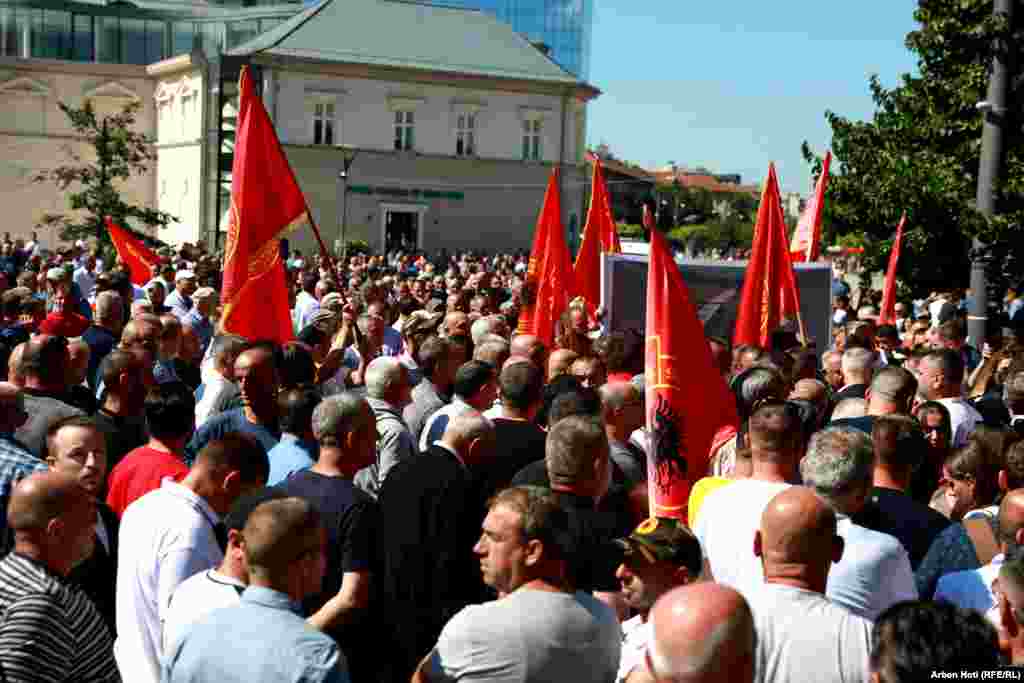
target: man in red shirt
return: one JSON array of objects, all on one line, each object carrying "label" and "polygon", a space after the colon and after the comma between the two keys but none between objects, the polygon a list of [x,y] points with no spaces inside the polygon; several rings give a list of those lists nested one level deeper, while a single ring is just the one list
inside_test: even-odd
[{"label": "man in red shirt", "polygon": [[91,321],[75,311],[72,296],[64,290],[59,290],[53,297],[53,309],[39,325],[39,329],[41,333],[69,338],[78,337],[89,327]]},{"label": "man in red shirt", "polygon": [[148,443],[131,451],[114,468],[109,475],[107,504],[121,517],[130,504],[147,493],[160,487],[163,479],[170,476],[176,482],[188,474],[189,468],[185,465],[182,455],[185,445],[194,431],[195,400],[192,393],[186,385],[180,382],[170,382],[154,386],[145,397],[144,410],[149,427],[150,439]]}]

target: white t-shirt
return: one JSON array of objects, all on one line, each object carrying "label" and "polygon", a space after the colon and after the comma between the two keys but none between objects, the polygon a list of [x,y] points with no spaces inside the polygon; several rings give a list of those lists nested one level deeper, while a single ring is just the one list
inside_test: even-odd
[{"label": "white t-shirt", "polygon": [[850,519],[842,516],[838,519],[837,532],[846,541],[841,561],[832,565],[829,573],[826,594],[828,599],[862,617],[874,621],[888,607],[898,602],[918,599],[918,593],[908,554],[900,542],[891,535],[875,531],[853,523]]},{"label": "white t-shirt", "polygon": [[148,493],[127,507],[120,523],[116,595],[116,619],[117,637],[114,647],[115,658],[123,679],[135,683],[157,683],[160,679],[161,623],[173,593],[184,580],[199,572],[219,566],[224,557],[215,535],[215,527],[221,520],[204,499],[169,478],[165,478],[160,488]]},{"label": "white t-shirt", "polygon": [[205,381],[201,399],[197,403],[195,409],[195,428],[199,428],[212,417],[224,411],[229,402],[241,392],[237,384],[226,379],[214,370]]},{"label": "white t-shirt", "polygon": [[746,596],[753,615],[756,635],[755,683],[867,683],[870,679],[869,659],[872,642],[872,623],[833,603],[818,593],[779,584],[763,584]]},{"label": "white t-shirt", "polygon": [[644,619],[642,615],[637,615],[622,623],[621,627],[623,632],[620,662],[616,683],[623,683],[630,673],[644,666],[646,649],[651,639],[652,633],[650,622]]},{"label": "white t-shirt", "polygon": [[319,311],[320,305],[316,298],[305,291],[300,291],[296,297],[294,312],[294,320],[296,328],[296,333],[301,332],[302,329],[311,324],[313,316]]},{"label": "white t-shirt", "polygon": [[760,558],[755,556],[753,550],[755,533],[759,530],[763,512],[774,496],[789,488],[791,484],[751,480],[741,480],[711,492],[705,499],[694,531],[701,545],[716,582],[732,587],[746,596],[748,592],[763,584],[763,571]]},{"label": "white t-shirt", "polygon": [[979,424],[983,423],[983,418],[979,412],[962,398],[945,398],[937,400],[949,410],[951,420],[952,436],[951,447],[956,448],[964,446]]},{"label": "white t-shirt", "polygon": [[189,631],[192,625],[216,609],[237,605],[247,584],[212,569],[194,575],[180,584],[174,592],[162,620],[162,642],[164,652],[168,652],[174,643]]},{"label": "white t-shirt", "polygon": [[583,591],[572,594],[520,588],[501,599],[464,608],[446,624],[426,666],[431,681],[486,681],[490,683],[521,683],[525,681],[613,681],[620,664],[621,632],[614,610]]},{"label": "white t-shirt", "polygon": [[440,440],[443,436],[448,424],[452,418],[474,409],[458,397],[454,397],[452,402],[435,411],[427,420],[420,435],[419,450],[424,453],[432,443]]}]

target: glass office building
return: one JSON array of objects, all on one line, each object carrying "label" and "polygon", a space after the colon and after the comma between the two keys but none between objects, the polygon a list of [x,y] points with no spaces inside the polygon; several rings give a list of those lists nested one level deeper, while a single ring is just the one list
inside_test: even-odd
[{"label": "glass office building", "polygon": [[56,0],[0,0],[0,56],[57,59],[88,62],[146,65],[177,55],[199,50],[212,59],[222,51],[236,47],[283,21],[301,9],[301,3],[280,2],[274,5],[256,5],[250,3],[231,5],[185,5],[178,3],[162,7],[154,3],[140,6],[127,2],[115,2],[104,5]]},{"label": "glass office building", "polygon": [[543,43],[550,49],[550,56],[565,69],[584,80],[589,80],[589,68],[592,24],[593,0],[432,0],[434,4],[480,9],[511,25],[513,29],[532,41]]}]

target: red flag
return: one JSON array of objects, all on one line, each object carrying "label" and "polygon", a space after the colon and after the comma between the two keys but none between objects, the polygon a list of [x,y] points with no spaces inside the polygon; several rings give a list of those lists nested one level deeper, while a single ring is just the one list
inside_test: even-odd
[{"label": "red flag", "polygon": [[687,518],[687,502],[692,484],[705,475],[712,439],[720,427],[737,424],[735,402],[719,370],[715,365],[696,310],[663,235],[652,229],[647,283],[645,379],[648,439],[648,481],[651,516]]},{"label": "red flag", "polygon": [[129,271],[132,283],[139,286],[143,286],[154,277],[153,270],[154,266],[160,263],[160,258],[139,240],[126,230],[113,222],[111,218],[106,217],[106,226],[114,246],[120,258],[126,265]]},{"label": "red flag", "polygon": [[796,319],[803,334],[799,295],[785,235],[785,226],[774,165],[770,164],[768,177],[764,185],[755,228],[751,254],[744,280],[733,340],[733,345],[748,344],[768,348],[770,334],[786,319]]},{"label": "red flag", "polygon": [[830,150],[824,158],[822,172],[818,179],[814,196],[806,207],[794,232],[790,246],[790,255],[793,262],[817,261],[820,253],[821,231],[821,221],[824,205],[825,192],[827,187],[831,157]]},{"label": "red flag", "polygon": [[248,67],[243,67],[239,84],[239,104],[228,233],[224,257],[221,325],[223,330],[251,339],[266,338],[282,343],[293,338],[285,272],[280,253],[279,240],[286,231],[306,221],[307,205],[260,98],[256,95]]},{"label": "red flag", "polygon": [[559,170],[556,165],[551,174],[536,229],[524,287],[524,299],[518,327],[519,333],[536,335],[551,349],[553,344],[555,324],[568,305],[569,295],[573,288],[569,253],[565,243],[561,220],[560,195],[558,185]]},{"label": "red flag", "polygon": [[904,228],[906,220],[905,212],[899,221],[895,240],[892,246],[885,280],[879,320],[879,324],[895,324],[896,282],[898,263],[900,255]]},{"label": "red flag", "polygon": [[575,288],[575,295],[583,299],[592,314],[600,304],[600,267],[601,253],[622,253],[611,210],[607,188],[604,179],[600,159],[593,156],[593,179],[590,205],[580,247],[573,269]]}]

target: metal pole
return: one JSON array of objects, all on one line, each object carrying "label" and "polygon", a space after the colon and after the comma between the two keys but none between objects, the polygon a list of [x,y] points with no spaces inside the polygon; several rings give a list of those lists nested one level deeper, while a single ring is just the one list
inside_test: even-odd
[{"label": "metal pole", "polygon": [[342,206],[341,215],[340,236],[342,256],[345,254],[346,244],[345,238],[346,234],[347,208],[348,175],[347,171],[342,174],[341,179],[344,184],[342,192]]},{"label": "metal pole", "polygon": [[[978,211],[987,219],[992,217],[996,211],[995,189],[999,181],[1004,152],[1003,145],[1007,95],[1011,72],[1011,52],[1013,48],[1003,38],[998,38],[994,43],[995,52],[986,103],[982,106],[984,118],[976,200]],[[986,330],[988,300],[986,269],[988,259],[986,253],[987,245],[975,238],[973,244],[970,283],[972,299],[968,317],[968,328],[969,342],[980,349],[984,342]],[[993,13],[996,17],[1001,15],[1012,25],[1015,0],[994,0]]]}]

